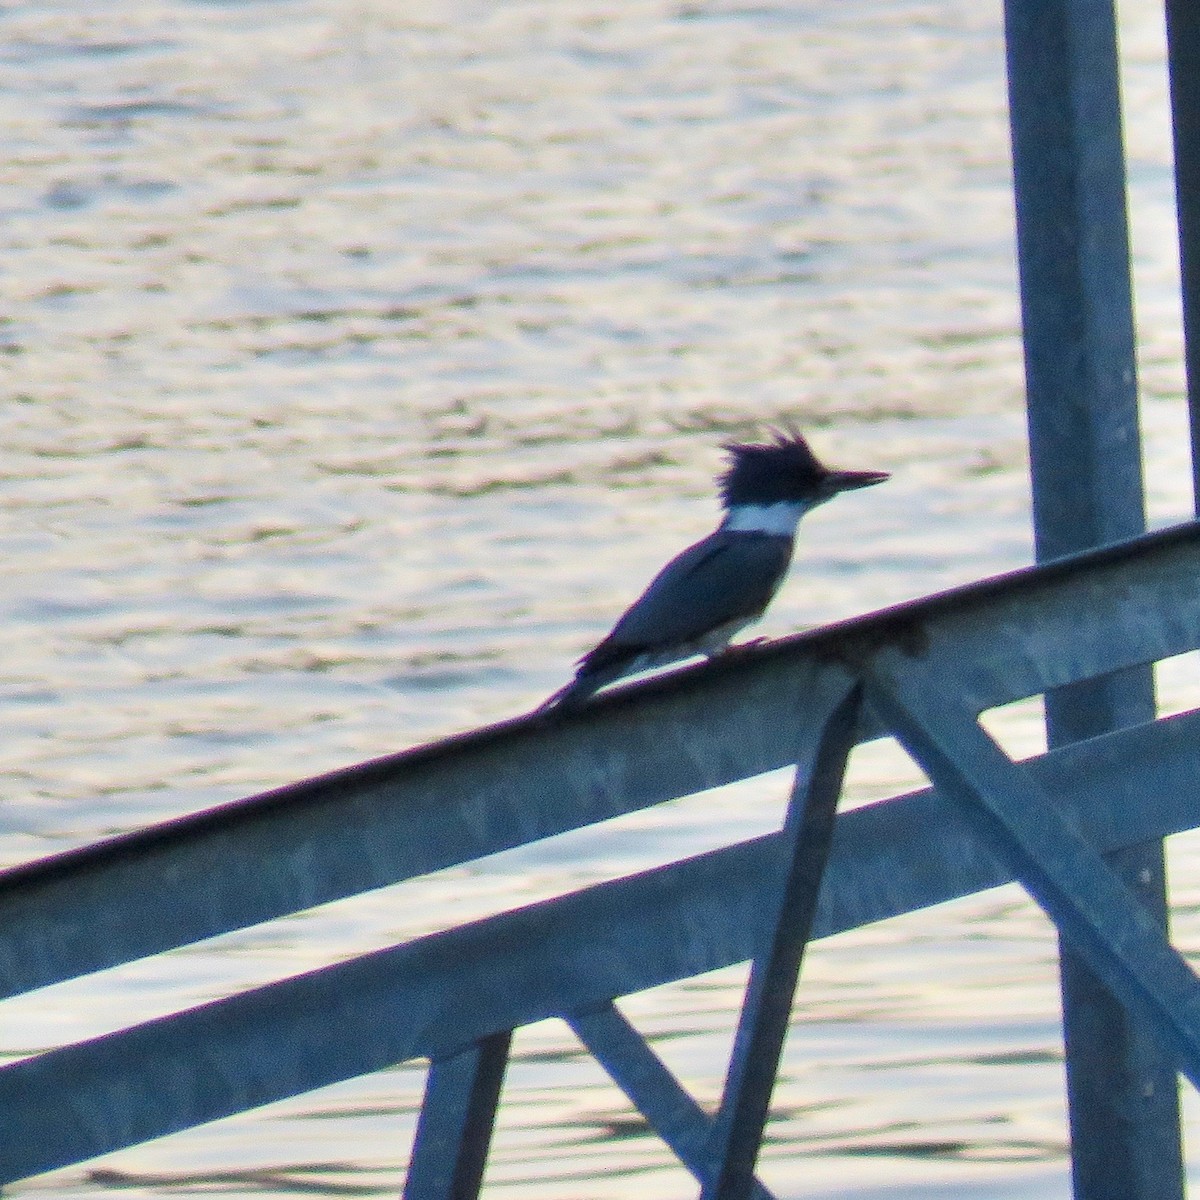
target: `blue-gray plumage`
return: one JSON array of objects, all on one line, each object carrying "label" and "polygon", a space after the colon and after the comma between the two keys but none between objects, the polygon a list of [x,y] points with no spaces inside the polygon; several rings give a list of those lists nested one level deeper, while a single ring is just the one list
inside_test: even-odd
[{"label": "blue-gray plumage", "polygon": [[615,625],[610,634],[579,662],[575,679],[547,701],[542,707],[573,707],[621,676],[698,654],[713,655],[724,650],[735,633],[761,616],[780,585],[791,560],[796,526],[804,513],[841,492],[870,486],[889,478],[883,471],[833,471],[820,464],[801,435],[777,433],[769,444],[727,444],[730,465],[720,478],[721,498],[726,515],[718,529],[671,560]]}]

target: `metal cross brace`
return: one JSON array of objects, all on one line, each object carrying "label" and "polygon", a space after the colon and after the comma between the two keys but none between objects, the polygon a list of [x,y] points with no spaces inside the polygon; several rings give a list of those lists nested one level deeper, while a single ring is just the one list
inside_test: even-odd
[{"label": "metal cross brace", "polygon": [[491,1035],[455,1054],[431,1063],[404,1192],[404,1200],[475,1200],[480,1190],[511,1043],[511,1031]]},{"label": "metal cross brace", "polygon": [[849,690],[827,719],[810,761],[798,767],[783,834],[790,847],[774,918],[767,926],[764,949],[753,960],[721,1104],[715,1119],[708,1117],[624,1017],[610,1004],[568,1018],[576,1033],[684,1164],[702,1183],[702,1200],[762,1200],[770,1196],[754,1173],[791,1011],[804,950],[811,934],[817,899],[831,843],[846,761],[855,741],[861,694],[856,686]]},{"label": "metal cross brace", "polygon": [[[578,1037],[685,1167],[702,1183],[712,1173],[712,1163],[708,1151],[715,1123],[686,1090],[638,1031],[611,1002],[602,1006],[571,1015],[567,1021]],[[773,1200],[772,1194],[756,1179],[751,1193],[755,1200]]]},{"label": "metal cross brace", "polygon": [[855,685],[825,722],[808,770],[798,767],[784,829],[785,842],[791,842],[777,912],[766,947],[753,961],[722,1100],[715,1124],[713,1155],[717,1167],[704,1184],[700,1200],[748,1200],[783,1045],[790,1022],[793,999],[804,952],[812,931],[818,896],[831,845],[847,759],[855,744],[862,692]]},{"label": "metal cross brace", "polygon": [[1161,926],[1020,765],[1014,764],[980,726],[976,714],[964,708],[953,692],[953,674],[932,663],[890,649],[873,656],[864,678],[867,702],[927,774],[942,797],[957,802],[983,840],[1001,858],[1106,986],[1135,1014],[1193,1084],[1200,1087],[1200,980],[1168,940]]}]

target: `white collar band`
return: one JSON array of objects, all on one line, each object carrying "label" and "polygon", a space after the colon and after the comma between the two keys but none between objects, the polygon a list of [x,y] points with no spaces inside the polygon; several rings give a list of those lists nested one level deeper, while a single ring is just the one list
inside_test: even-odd
[{"label": "white collar band", "polygon": [[777,536],[794,537],[798,522],[810,506],[802,502],[782,501],[769,504],[743,504],[730,506],[721,527],[724,531],[767,534]]}]

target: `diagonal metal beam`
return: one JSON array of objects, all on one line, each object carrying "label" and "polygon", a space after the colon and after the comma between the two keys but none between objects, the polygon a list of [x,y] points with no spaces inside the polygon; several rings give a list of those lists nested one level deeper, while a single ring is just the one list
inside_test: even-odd
[{"label": "diagonal metal beam", "polygon": [[713,1152],[716,1168],[702,1188],[701,1200],[748,1200],[753,1191],[754,1171],[790,1019],[796,985],[806,945],[811,937],[819,893],[829,855],[847,759],[854,744],[862,693],[855,687],[825,723],[809,771],[798,767],[783,835],[787,852],[775,919],[765,947],[753,960],[721,1105],[715,1124]]},{"label": "diagonal metal beam", "polygon": [[512,1033],[508,1031],[487,1036],[463,1050],[431,1063],[404,1191],[404,1200],[474,1200],[478,1196],[486,1164],[504,1075],[508,1064]]},{"label": "diagonal metal beam", "polygon": [[0,873],[0,997],[18,993],[427,873],[747,777],[795,764],[849,684],[845,671],[827,655],[769,661],[750,651],[670,678],[654,680],[555,719],[527,717],[315,778]]},{"label": "diagonal metal beam", "polygon": [[[0,1068],[0,1103],[7,1139],[0,1142],[0,1183],[18,1179],[417,1057],[444,1057],[467,1041],[750,959],[762,943],[764,881],[778,878],[784,862],[782,835],[777,833],[488,918]],[[954,798],[926,790],[841,814],[813,931],[821,937],[1013,881],[1013,871],[974,834]],[[1200,821],[1200,711],[1055,751],[1021,767],[1100,851],[1195,827]]]},{"label": "diagonal metal beam", "polygon": [[1042,791],[1025,769],[1011,762],[956,700],[947,696],[946,681],[931,664],[885,652],[869,668],[865,680],[868,701],[934,783],[940,795],[957,803],[985,842],[1000,856],[1099,978],[1138,1018],[1194,1085],[1200,1087],[1200,980],[1169,942],[1161,926]]},{"label": "diagonal metal beam", "polygon": [[[713,1168],[710,1143],[714,1122],[679,1082],[642,1036],[613,1004],[608,1003],[570,1015],[567,1020],[577,1036],[686,1168],[702,1183],[711,1173]],[[751,1193],[755,1200],[772,1200],[772,1194],[756,1179]]]},{"label": "diagonal metal beam", "polygon": [[0,872],[0,995],[13,995],[388,884],[796,762],[846,684],[839,660],[855,647],[928,646],[956,662],[958,687],[983,709],[1082,678],[1200,647],[1200,524],[1190,524],[1037,568],[1028,568],[619,689],[567,719],[524,718],[380,759]]}]

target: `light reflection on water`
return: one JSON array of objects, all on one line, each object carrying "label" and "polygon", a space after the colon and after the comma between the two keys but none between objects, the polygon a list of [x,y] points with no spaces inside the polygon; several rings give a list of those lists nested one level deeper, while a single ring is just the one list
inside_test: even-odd
[{"label": "light reflection on water", "polygon": [[[773,636],[1027,562],[1029,545],[999,14],[971,4],[705,5],[280,3],[63,3],[24,4],[4,16],[4,304],[0,316],[0,549],[7,564],[0,635],[4,721],[0,860],[11,863],[522,711],[550,692],[664,559],[711,526],[718,442],[791,416],[840,464],[893,470],[888,490],[847,498],[806,522],[796,572],[759,631]],[[1038,914],[1008,890],[823,942],[811,953],[762,1169],[784,1194],[867,1197],[1067,1194],[1052,937]],[[787,787],[776,776],[37,994],[6,1006],[4,1051],[19,1055],[773,827]],[[396,1193],[423,1079],[416,1064],[28,1183],[17,1192]],[[548,1023],[520,1034],[490,1176],[498,1192],[523,1197],[678,1195],[690,1186],[562,1027]],[[1151,513],[1177,519],[1188,506],[1158,18],[1137,11],[1123,30]],[[715,1100],[738,995],[736,969],[630,999],[627,1007],[702,1100]],[[876,747],[856,753],[849,793],[856,802],[915,785],[903,756]],[[1006,745],[1030,753],[1039,735],[1028,708],[996,718]],[[1167,668],[1175,708],[1193,702],[1187,670]],[[1191,945],[1195,904],[1183,879],[1178,937]]]}]

